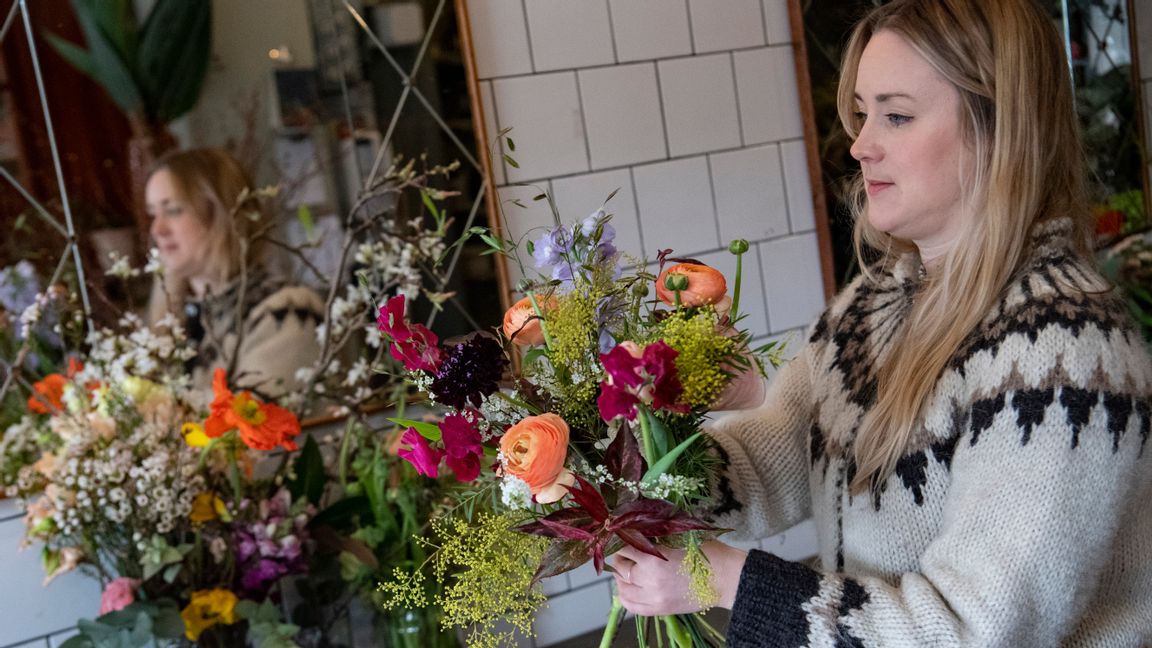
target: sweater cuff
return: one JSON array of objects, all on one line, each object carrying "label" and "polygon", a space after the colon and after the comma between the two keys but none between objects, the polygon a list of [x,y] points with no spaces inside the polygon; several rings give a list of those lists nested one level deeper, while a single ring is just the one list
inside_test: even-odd
[{"label": "sweater cuff", "polygon": [[804,646],[808,644],[809,622],[802,605],[818,595],[822,577],[821,573],[800,563],[788,561],[760,550],[751,550],[742,569],[727,635],[727,647],[732,648],[750,648],[764,646]]}]

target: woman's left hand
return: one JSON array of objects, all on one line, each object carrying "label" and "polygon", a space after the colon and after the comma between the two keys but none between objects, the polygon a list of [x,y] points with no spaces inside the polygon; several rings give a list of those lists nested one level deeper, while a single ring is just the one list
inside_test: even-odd
[{"label": "woman's left hand", "polygon": [[[612,557],[618,594],[622,604],[629,611],[640,616],[658,616],[696,612],[702,609],[700,603],[691,595],[688,574],[681,573],[685,551],[660,547],[667,561],[626,546]],[[731,609],[733,603],[747,552],[716,541],[710,541],[701,546],[712,568],[712,583],[718,595],[717,606]]]}]

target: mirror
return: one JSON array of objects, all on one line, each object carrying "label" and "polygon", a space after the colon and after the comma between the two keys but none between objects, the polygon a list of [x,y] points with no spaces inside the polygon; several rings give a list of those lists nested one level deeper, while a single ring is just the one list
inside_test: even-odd
[{"label": "mirror", "polygon": [[[255,177],[257,186],[280,186],[270,203],[277,218],[277,239],[304,249],[303,254],[285,261],[295,279],[326,294],[330,282],[355,283],[353,255],[340,247],[349,212],[363,208],[361,190],[382,179],[396,156],[416,160],[416,169],[459,163],[458,169],[437,184],[440,208],[451,223],[444,240],[451,244],[473,225],[486,225],[485,180],[470,93],[469,50],[462,44],[456,4],[445,0],[343,2],[338,0],[257,0],[241,3],[212,1],[212,51],[195,109],[163,126],[185,147],[219,146],[228,149]],[[0,191],[0,226],[11,233],[0,247],[0,269],[28,260],[40,287],[63,281],[78,287],[92,326],[111,323],[122,310],[141,310],[149,294],[148,285],[109,277],[109,252],[118,252],[143,265],[142,231],[133,216],[141,201],[138,162],[129,143],[138,130],[98,84],[68,64],[46,37],[49,33],[75,43],[86,43],[69,0],[45,0],[25,9],[24,3],[11,3],[0,37],[4,84],[0,88]],[[440,270],[430,274],[424,288],[445,296],[440,310],[423,301],[418,316],[443,338],[494,326],[502,316],[497,266],[478,241],[448,247]],[[418,194],[376,197],[370,209],[397,224],[430,218]],[[142,18],[158,5],[156,0],[135,0],[133,10]],[[10,322],[28,305],[14,298],[4,305]],[[4,379],[16,359],[5,355]],[[35,48],[28,47],[27,33],[35,34]],[[50,110],[41,109],[42,93]]]}]

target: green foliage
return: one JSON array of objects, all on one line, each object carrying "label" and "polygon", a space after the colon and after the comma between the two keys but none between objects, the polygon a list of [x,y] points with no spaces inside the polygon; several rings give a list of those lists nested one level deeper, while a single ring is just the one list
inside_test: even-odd
[{"label": "green foliage", "polygon": [[207,70],[211,46],[211,2],[207,0],[158,0],[142,27],[132,11],[132,0],[71,0],[87,46],[86,50],[53,34],[48,35],[49,42],[67,61],[101,85],[117,105],[126,113],[151,124],[165,124],[181,116],[195,105]]},{"label": "green foliage", "polygon": [[121,610],[103,615],[94,620],[82,619],[77,624],[77,634],[63,643],[61,648],[138,648],[148,645],[155,639],[178,639],[184,634],[184,624],[177,609],[171,605],[159,605],[143,602],[135,602]]}]

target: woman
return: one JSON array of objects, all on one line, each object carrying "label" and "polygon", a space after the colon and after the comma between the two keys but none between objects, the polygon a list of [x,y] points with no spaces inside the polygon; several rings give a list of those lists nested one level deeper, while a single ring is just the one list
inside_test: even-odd
[{"label": "woman", "polygon": [[300,385],[294,376],[299,368],[310,366],[320,356],[315,327],[323,320],[324,304],[314,290],[289,284],[266,269],[259,237],[266,224],[257,202],[247,197],[254,186],[237,161],[222,149],[199,149],[169,154],[158,161],[146,184],[146,209],[152,220],[151,231],[164,268],[162,290],[155,290],[150,310],[153,324],[168,312],[182,313],[198,354],[189,362],[195,384],[209,388],[214,367],[230,369],[230,383],[272,399]]},{"label": "woman", "polygon": [[[774,380],[761,410],[720,421],[711,432],[725,462],[717,524],[763,538],[813,516],[819,536],[819,568],[717,543],[707,545],[720,604],[732,609],[728,646],[1139,646],[1152,644],[1152,452],[1148,447],[1152,364],[1121,303],[1093,269],[1081,152],[1063,47],[1048,17],[1033,0],[898,0],[876,9],[857,26],[846,51],[837,104],[862,172],[858,181],[857,240],[881,252],[882,258],[840,294],[814,326],[808,343]],[[625,548],[615,562],[618,591],[626,608],[644,616],[695,610],[675,555],[667,562]]]}]

